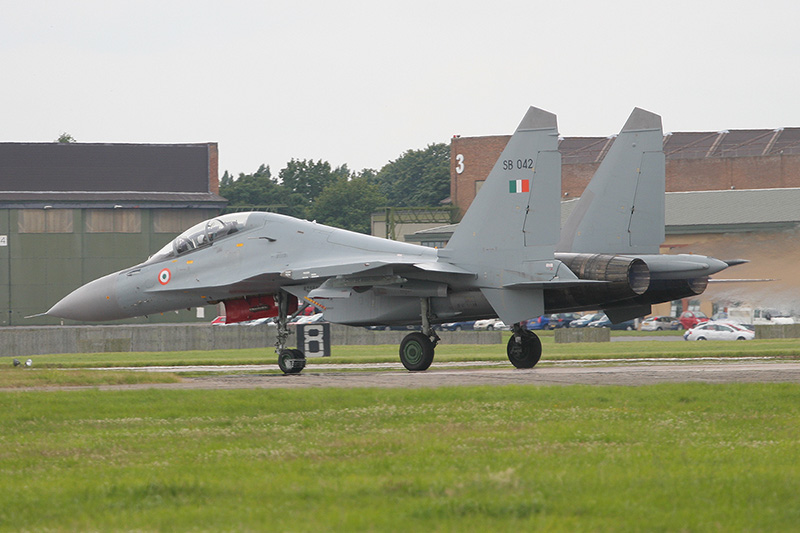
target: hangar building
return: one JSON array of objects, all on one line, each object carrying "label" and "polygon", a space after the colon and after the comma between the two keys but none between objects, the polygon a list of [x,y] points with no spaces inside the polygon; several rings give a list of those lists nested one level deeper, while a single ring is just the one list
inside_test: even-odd
[{"label": "hangar building", "polygon": [[[46,311],[61,298],[82,284],[109,273],[141,262],[186,228],[219,213],[227,203],[218,193],[218,149],[216,143],[155,145],[131,144],[47,143],[0,143],[0,266],[0,325],[29,325],[58,324],[60,320],[48,317],[23,318]],[[182,322],[208,319],[196,310],[186,311],[132,320],[136,322]]]}]

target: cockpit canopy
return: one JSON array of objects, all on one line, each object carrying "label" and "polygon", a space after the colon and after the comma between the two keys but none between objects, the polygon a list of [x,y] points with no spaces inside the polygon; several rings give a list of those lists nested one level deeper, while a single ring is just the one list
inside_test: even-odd
[{"label": "cockpit canopy", "polygon": [[193,226],[183,232],[147,260],[146,264],[161,261],[172,257],[176,257],[197,249],[209,246],[220,239],[248,228],[252,223],[248,225],[248,220],[257,213],[232,213],[204,221]]}]

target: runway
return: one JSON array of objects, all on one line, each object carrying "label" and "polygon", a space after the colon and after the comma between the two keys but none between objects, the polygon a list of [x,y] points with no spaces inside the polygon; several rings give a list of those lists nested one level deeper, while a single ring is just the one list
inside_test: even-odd
[{"label": "runway", "polygon": [[102,389],[139,388],[195,389],[253,389],[337,387],[342,388],[411,388],[465,386],[527,385],[538,386],[597,385],[638,386],[665,383],[693,382],[719,384],[724,383],[800,383],[800,361],[762,360],[740,360],[735,362],[669,363],[645,363],[638,362],[604,365],[544,365],[528,370],[515,369],[509,365],[453,367],[432,368],[424,373],[363,368],[345,371],[308,368],[298,375],[264,374],[234,374],[187,377],[181,383],[169,384],[98,387]]}]

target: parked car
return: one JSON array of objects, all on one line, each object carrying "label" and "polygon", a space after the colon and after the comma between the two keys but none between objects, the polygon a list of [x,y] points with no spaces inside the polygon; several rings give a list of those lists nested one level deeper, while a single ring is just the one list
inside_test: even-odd
[{"label": "parked car", "polygon": [[605,316],[604,313],[594,313],[592,314],[588,314],[574,320],[569,324],[569,327],[587,327],[590,323],[594,321],[599,320]]},{"label": "parked car", "polygon": [[707,316],[703,313],[698,311],[686,311],[681,314],[678,320],[679,320],[684,329],[688,330],[696,326],[701,323],[709,320]]},{"label": "parked car", "polygon": [[543,315],[534,319],[528,320],[526,326],[528,330],[542,330],[551,329],[549,316]]},{"label": "parked car", "polygon": [[635,320],[631,320],[625,321],[615,324],[613,324],[609,318],[604,314],[602,314],[602,318],[589,323],[587,327],[606,327],[613,330],[636,330],[636,324]]},{"label": "parked car", "polygon": [[509,329],[501,320],[494,318],[496,319],[488,319],[475,321],[473,328],[476,330],[505,330]]},{"label": "parked car", "polygon": [[764,325],[795,324],[795,319],[788,313],[773,309],[764,309],[754,311],[754,317],[753,324]]},{"label": "parked car", "polygon": [[555,328],[556,329],[564,327],[569,327],[571,323],[575,320],[580,318],[580,315],[576,313],[557,313],[549,315],[551,329]]},{"label": "parked car", "polygon": [[683,328],[681,324],[676,318],[669,316],[652,316],[644,319],[641,324],[641,331],[679,330]]},{"label": "parked car", "polygon": [[474,321],[464,321],[462,322],[456,322],[440,324],[438,327],[438,329],[446,331],[451,331],[474,330]]},{"label": "parked car", "polygon": [[684,340],[753,340],[756,334],[751,330],[738,324],[728,322],[714,321],[706,321],[687,331],[684,335]]}]

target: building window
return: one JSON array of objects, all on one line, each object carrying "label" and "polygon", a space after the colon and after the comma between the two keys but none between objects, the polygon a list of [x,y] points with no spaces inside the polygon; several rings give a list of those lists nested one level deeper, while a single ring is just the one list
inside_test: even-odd
[{"label": "building window", "polygon": [[18,211],[18,233],[73,233],[73,211],[69,209],[49,209],[22,209]]},{"label": "building window", "polygon": [[90,209],[85,211],[85,231],[88,233],[141,233],[141,211],[134,209]]},{"label": "building window", "polygon": [[190,209],[158,209],[153,211],[153,231],[156,233],[179,233],[199,223],[208,218],[206,211]]}]

